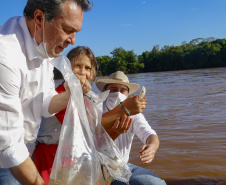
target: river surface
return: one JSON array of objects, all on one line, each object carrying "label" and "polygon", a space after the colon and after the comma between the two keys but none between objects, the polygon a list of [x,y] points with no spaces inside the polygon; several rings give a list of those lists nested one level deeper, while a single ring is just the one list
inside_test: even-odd
[{"label": "river surface", "polygon": [[[223,180],[226,180],[226,68],[215,68],[213,69],[187,70],[179,71],[132,74],[128,75],[130,82],[137,83],[141,86],[144,85],[147,90],[146,96],[147,106],[143,113],[153,129],[156,131],[160,140],[160,147],[153,162],[145,165],[140,162],[139,157],[139,151],[142,145],[141,141],[135,136],[129,162],[143,167],[150,170],[161,178],[165,180],[168,185],[213,185]],[[94,85],[93,90],[98,92]]]}]

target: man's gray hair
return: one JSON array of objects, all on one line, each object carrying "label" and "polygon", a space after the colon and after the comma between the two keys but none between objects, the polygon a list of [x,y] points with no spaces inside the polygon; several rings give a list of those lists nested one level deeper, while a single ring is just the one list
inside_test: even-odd
[{"label": "man's gray hair", "polygon": [[88,1],[90,0],[28,0],[23,12],[24,16],[28,19],[33,19],[34,17],[34,13],[37,9],[41,9],[45,14],[45,18],[46,18],[48,22],[53,22],[56,17],[61,15],[63,14],[62,9],[63,4],[68,1],[73,2],[82,8],[83,11],[88,11],[92,9],[92,4]]}]

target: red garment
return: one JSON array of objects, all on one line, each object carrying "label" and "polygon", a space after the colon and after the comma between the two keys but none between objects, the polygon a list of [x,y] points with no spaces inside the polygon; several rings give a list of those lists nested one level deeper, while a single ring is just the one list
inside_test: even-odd
[{"label": "red garment", "polygon": [[[48,184],[51,172],[52,167],[57,149],[58,145],[59,144],[53,144],[49,145],[42,143],[38,143],[33,154],[33,156],[34,162],[39,172],[46,184]],[[61,124],[63,123],[63,119],[66,111],[66,109],[63,110],[55,115],[58,120],[59,120]],[[56,89],[57,93],[61,93],[65,91],[65,89],[62,82]]]},{"label": "red garment", "polygon": [[[61,111],[55,115],[58,120],[59,120],[61,124],[63,124],[64,114],[65,116],[66,109],[65,109]],[[65,89],[63,85],[64,81],[63,83],[59,85],[56,89],[56,90],[59,94],[66,91],[65,90]]]},{"label": "red garment", "polygon": [[36,167],[43,179],[46,184],[48,184],[51,172],[51,171],[55,156],[57,150],[58,144],[47,145],[43,143],[38,143],[36,147],[33,155],[34,157],[34,162],[36,166]]}]

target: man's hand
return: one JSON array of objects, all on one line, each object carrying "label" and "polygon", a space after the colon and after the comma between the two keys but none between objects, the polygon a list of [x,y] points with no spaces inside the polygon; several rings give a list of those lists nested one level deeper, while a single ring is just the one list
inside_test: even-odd
[{"label": "man's hand", "polygon": [[141,150],[140,151],[140,159],[144,164],[152,162],[159,147],[159,140],[157,136],[155,135],[150,135],[147,140],[146,145],[143,145]]},{"label": "man's hand", "polygon": [[115,121],[114,126],[107,130],[107,131],[110,137],[114,140],[121,134],[127,132],[130,127],[133,120],[133,119],[128,116],[124,115],[121,119],[119,118]]},{"label": "man's hand", "polygon": [[77,74],[75,74],[76,76],[80,81],[82,87],[83,93],[83,94],[87,94],[90,90],[91,92],[92,87],[88,80],[87,81],[86,76],[82,76]]},{"label": "man's hand", "polygon": [[141,155],[140,156],[140,160],[144,163],[148,163],[152,162],[153,158],[154,160],[155,154],[157,151],[155,150],[153,145],[149,144],[147,145],[143,145],[141,151],[140,150]]},{"label": "man's hand", "polygon": [[134,95],[134,96],[129,97],[125,100],[122,103],[123,106],[127,108],[130,114],[130,115],[134,115],[142,112],[143,109],[146,108],[146,104],[147,104],[145,97],[143,98],[139,98],[139,96],[138,95]]},{"label": "man's hand", "polygon": [[[122,106],[126,107],[128,110],[130,114],[130,115],[134,115],[142,112],[143,109],[146,108],[146,104],[147,104],[145,97],[140,99],[138,95],[134,95],[134,96],[129,97],[125,100],[122,102]],[[122,117],[125,114],[127,114],[127,111],[119,105],[113,109],[103,114],[102,118],[102,122],[101,123],[104,128],[108,131],[115,123],[118,117]]]}]

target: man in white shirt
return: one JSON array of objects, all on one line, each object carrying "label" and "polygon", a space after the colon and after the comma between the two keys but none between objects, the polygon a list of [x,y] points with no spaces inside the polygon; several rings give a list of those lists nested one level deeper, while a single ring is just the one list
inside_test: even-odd
[{"label": "man in white shirt", "polygon": [[0,28],[0,124],[0,185],[31,184],[36,185],[45,184],[34,165],[30,157],[34,148],[34,142],[36,139],[42,116],[48,117],[64,109],[67,105],[71,90],[67,89],[64,93],[58,94],[55,91],[53,76],[53,67],[49,61],[56,57],[60,56],[60,54],[69,44],[73,45],[75,43],[76,33],[82,29],[83,12],[89,10],[93,7],[88,0],[28,0],[22,17],[13,17],[6,21]]},{"label": "man in white shirt", "polygon": [[[141,113],[131,116],[133,114],[130,114],[132,107],[127,106],[126,101],[128,95],[132,94],[138,90],[139,86],[138,84],[130,83],[128,78],[122,71],[118,71],[113,73],[107,78],[99,78],[96,82],[96,86],[100,91],[104,91],[109,90],[110,92],[108,97],[103,105],[103,114],[111,110],[118,109],[119,104],[128,116],[133,119],[132,123],[129,128],[126,127],[116,122],[112,127],[107,130],[111,138],[115,139],[114,141],[119,149],[126,162],[128,162],[133,138],[135,134],[137,135],[144,144],[140,151],[140,159],[144,164],[152,162],[157,151],[159,147],[159,140],[155,132],[148,123],[143,114]],[[165,185],[166,183],[150,171],[135,165],[128,163],[129,166],[132,173],[129,183],[131,185]],[[110,185],[126,185],[125,183],[115,180]],[[139,98],[136,94],[134,98]]]}]

